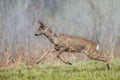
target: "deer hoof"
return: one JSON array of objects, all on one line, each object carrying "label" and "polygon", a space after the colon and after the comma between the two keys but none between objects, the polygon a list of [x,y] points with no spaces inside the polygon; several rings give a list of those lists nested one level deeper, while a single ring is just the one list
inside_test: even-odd
[{"label": "deer hoof", "polygon": [[107,70],[110,70],[110,68],[109,64],[106,64]]},{"label": "deer hoof", "polygon": [[69,62],[67,64],[71,65],[73,64]]},{"label": "deer hoof", "polygon": [[37,61],[36,64],[39,64],[40,62],[41,61]]}]

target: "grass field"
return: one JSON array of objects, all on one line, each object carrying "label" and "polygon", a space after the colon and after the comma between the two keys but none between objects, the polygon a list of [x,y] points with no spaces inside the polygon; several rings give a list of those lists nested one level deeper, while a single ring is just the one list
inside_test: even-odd
[{"label": "grass field", "polygon": [[53,65],[42,65],[40,64],[33,67],[29,67],[24,65],[18,67],[4,68],[0,68],[0,80],[120,80],[120,61],[118,60],[114,60],[114,61],[112,60],[110,64],[111,68],[111,70],[105,70],[105,67],[103,63],[102,62],[88,61],[84,62],[83,60],[81,63],[73,64],[72,66],[66,65],[61,65],[57,66]]}]

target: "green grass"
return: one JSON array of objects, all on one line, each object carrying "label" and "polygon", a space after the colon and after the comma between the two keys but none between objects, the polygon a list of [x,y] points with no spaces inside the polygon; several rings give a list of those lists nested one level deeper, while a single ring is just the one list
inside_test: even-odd
[{"label": "green grass", "polygon": [[6,68],[7,69],[0,68],[0,80],[120,80],[120,61],[116,60],[115,60],[111,62],[110,67],[111,65],[111,70],[106,70],[104,64],[100,62],[90,61],[84,62],[80,62],[82,63],[71,65],[73,66],[65,65],[54,66],[52,65],[37,65],[33,67],[31,67],[31,68],[24,65],[18,67]]}]

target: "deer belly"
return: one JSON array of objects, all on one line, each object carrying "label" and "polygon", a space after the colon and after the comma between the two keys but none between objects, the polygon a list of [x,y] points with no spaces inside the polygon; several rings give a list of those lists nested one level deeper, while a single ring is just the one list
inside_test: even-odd
[{"label": "deer belly", "polygon": [[83,46],[69,46],[69,47],[68,51],[71,52],[76,52],[76,53],[80,52],[86,48]]},{"label": "deer belly", "polygon": [[69,52],[77,52],[75,53],[82,51],[78,48],[70,47],[69,50]]}]

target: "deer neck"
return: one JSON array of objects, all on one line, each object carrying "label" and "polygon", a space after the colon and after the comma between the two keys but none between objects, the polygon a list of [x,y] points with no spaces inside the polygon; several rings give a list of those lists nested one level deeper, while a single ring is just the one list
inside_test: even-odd
[{"label": "deer neck", "polygon": [[50,41],[50,42],[54,44],[54,35],[52,35],[56,33],[51,32],[49,33],[45,33],[45,35]]}]

